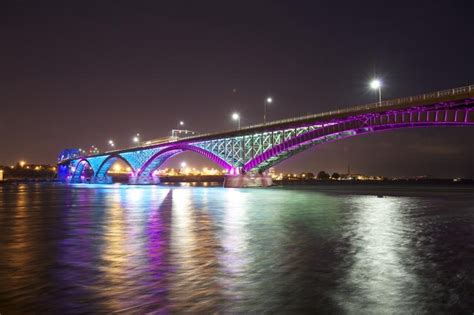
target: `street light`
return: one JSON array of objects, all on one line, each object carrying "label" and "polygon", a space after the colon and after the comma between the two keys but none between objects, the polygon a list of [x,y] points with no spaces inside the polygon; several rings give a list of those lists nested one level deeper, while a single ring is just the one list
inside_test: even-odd
[{"label": "street light", "polygon": [[139,143],[140,139],[139,140],[140,135],[138,132],[134,138],[133,136],[133,142],[138,144]]},{"label": "street light", "polygon": [[184,121],[179,121],[177,124],[177,129],[180,129],[180,127],[184,126]]},{"label": "street light", "polygon": [[183,170],[186,166],[187,165],[186,162],[183,161],[183,163],[182,161],[180,165]]},{"label": "street light", "polygon": [[379,79],[375,79],[371,81],[370,84],[371,89],[378,90],[379,100],[379,106],[381,106],[381,88],[382,84],[380,80]]},{"label": "street light", "polygon": [[264,124],[266,124],[267,110],[267,104],[271,104],[273,101],[272,97],[267,97],[264,102]]},{"label": "street light", "polygon": [[238,123],[238,128],[240,131],[240,115],[237,113],[233,113],[232,115],[232,119],[237,121]]},{"label": "street light", "polygon": [[109,140],[109,142],[108,142],[111,147],[114,147],[115,145],[113,140]]}]

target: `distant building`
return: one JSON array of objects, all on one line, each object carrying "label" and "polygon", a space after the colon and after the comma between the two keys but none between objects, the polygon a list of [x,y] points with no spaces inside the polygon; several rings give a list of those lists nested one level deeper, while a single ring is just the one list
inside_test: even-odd
[{"label": "distant building", "polygon": [[382,176],[376,176],[361,174],[341,174],[339,180],[357,180],[361,181],[366,180],[382,180],[385,178]]}]

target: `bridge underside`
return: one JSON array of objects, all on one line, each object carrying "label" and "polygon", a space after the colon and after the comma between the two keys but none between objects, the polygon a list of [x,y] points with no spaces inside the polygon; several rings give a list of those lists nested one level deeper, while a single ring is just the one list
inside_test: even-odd
[{"label": "bridge underside", "polygon": [[[72,182],[84,182],[85,178],[84,172],[89,169],[92,174],[90,182],[108,183],[112,180],[106,175],[111,166],[119,159],[124,161],[131,167],[130,184],[155,184],[159,182],[159,178],[153,174],[161,165],[170,158],[185,151],[193,151],[208,158],[226,170],[228,175],[226,181],[230,187],[247,186],[253,186],[260,182],[262,187],[268,185],[268,181],[264,174],[271,167],[290,157],[311,147],[345,138],[380,131],[407,128],[460,126],[474,126],[474,112],[472,107],[474,99],[461,104],[437,104],[427,108],[412,108],[381,113],[372,113],[343,118],[315,124],[306,124],[292,128],[268,131],[239,136],[229,137],[204,141],[169,143],[153,148],[141,148],[137,151],[128,152],[117,154],[96,156],[75,160],[70,163],[68,180]],[[231,176],[239,178],[234,180]]]}]

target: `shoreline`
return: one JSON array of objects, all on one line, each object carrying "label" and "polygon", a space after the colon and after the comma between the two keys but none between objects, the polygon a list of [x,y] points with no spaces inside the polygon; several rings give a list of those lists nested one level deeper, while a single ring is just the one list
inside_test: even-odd
[{"label": "shoreline", "polygon": [[[456,181],[452,179],[406,179],[384,180],[316,180],[318,179],[304,180],[297,179],[295,180],[273,180],[273,186],[317,186],[321,185],[330,186],[337,186],[350,185],[354,186],[367,185],[438,185],[451,185],[455,186],[464,185],[474,185],[474,179],[463,179]],[[222,184],[224,180],[223,176],[167,176],[163,177],[160,177],[160,184],[195,183],[211,183]],[[58,179],[7,179],[0,181],[0,185],[20,184],[31,183],[62,183],[62,181]],[[118,177],[114,177],[114,183],[127,184],[127,178]]]}]

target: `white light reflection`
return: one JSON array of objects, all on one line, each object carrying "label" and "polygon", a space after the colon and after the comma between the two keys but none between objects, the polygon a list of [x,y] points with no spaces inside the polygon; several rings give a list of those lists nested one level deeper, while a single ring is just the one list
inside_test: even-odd
[{"label": "white light reflection", "polygon": [[246,275],[249,264],[248,257],[248,246],[249,238],[247,226],[248,222],[248,205],[247,194],[241,190],[235,189],[226,189],[225,196],[227,200],[226,204],[227,206],[225,210],[223,226],[225,230],[223,236],[222,245],[225,249],[221,258],[226,272],[230,276],[223,278],[229,281],[223,285],[227,287],[237,286],[233,277],[242,277]]},{"label": "white light reflection", "polygon": [[[411,252],[411,247],[407,244],[411,241],[410,237],[414,234],[409,218],[404,218],[404,212],[409,206],[409,198],[393,197],[378,198],[374,196],[356,196],[354,200],[355,207],[353,220],[355,221],[353,230],[348,233],[353,261],[347,279],[343,281],[345,288],[337,298],[349,313],[368,311],[375,313],[397,313],[397,307],[404,304],[407,296],[413,296],[417,290],[417,281],[415,272],[409,268],[413,263],[410,259],[417,256]],[[351,294],[347,295],[348,290]]]},{"label": "white light reflection", "polygon": [[207,204],[203,203],[202,192],[206,189],[198,190],[184,188],[173,189],[173,195],[171,249],[171,256],[168,260],[173,262],[173,272],[168,280],[171,286],[169,296],[173,297],[175,308],[171,312],[185,309],[190,313],[212,313],[211,309],[216,306],[210,303],[221,291],[216,279],[219,271],[216,251],[219,247],[219,243],[214,233],[215,226],[208,212]]}]

